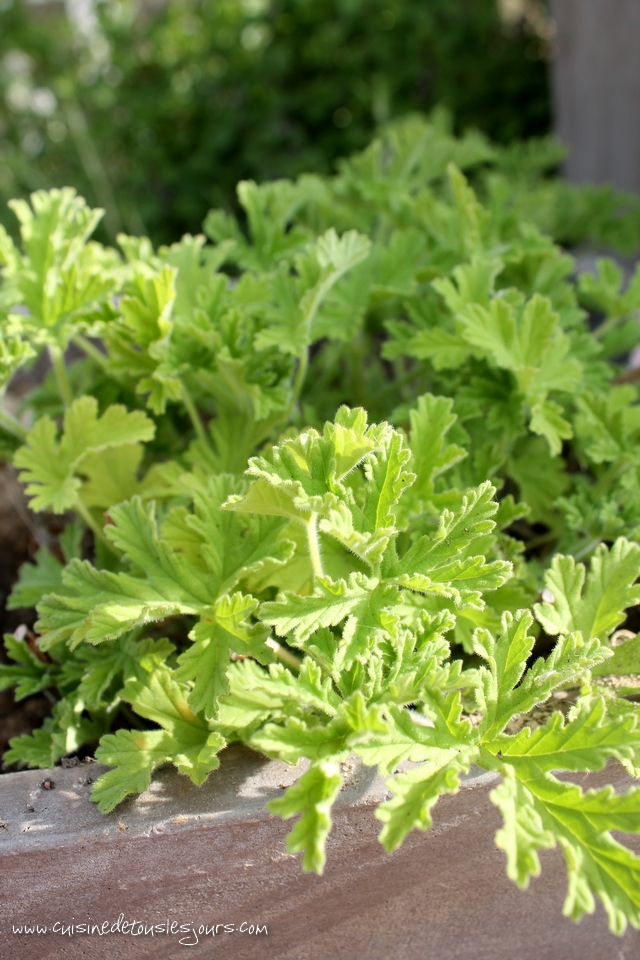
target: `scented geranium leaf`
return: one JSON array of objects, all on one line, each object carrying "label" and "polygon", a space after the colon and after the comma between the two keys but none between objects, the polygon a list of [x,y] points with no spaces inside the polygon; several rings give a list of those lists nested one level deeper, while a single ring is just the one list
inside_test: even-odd
[{"label": "scented geranium leaf", "polygon": [[410,413],[410,425],[409,445],[412,453],[411,468],[417,477],[413,493],[421,499],[427,499],[432,495],[434,481],[439,475],[453,466],[467,455],[466,451],[454,444],[446,444],[446,435],[457,419],[452,411],[453,401],[449,398],[426,394],[418,399],[417,406]]},{"label": "scented geranium leaf", "polygon": [[527,381],[540,365],[543,356],[550,344],[558,323],[558,315],[554,313],[548,300],[536,294],[520,312],[504,297],[498,296],[491,300],[488,309],[476,303],[470,304],[458,317],[464,336],[468,343],[492,357],[497,366],[511,370],[521,375],[523,388],[527,386]]},{"label": "scented geranium leaf", "polygon": [[138,475],[144,452],[143,446],[138,443],[120,446],[88,456],[82,463],[83,484],[80,494],[81,499],[85,506],[105,511],[111,507],[131,498],[140,492],[141,486]]},{"label": "scented geranium leaf", "polygon": [[502,614],[502,629],[497,641],[485,628],[477,629],[473,636],[473,650],[488,664],[479,671],[480,684],[475,691],[483,717],[478,729],[484,740],[490,740],[502,731],[511,717],[528,711],[537,703],[545,701],[552,691],[570,680],[577,681],[584,671],[606,659],[611,653],[596,638],[584,642],[580,634],[571,634],[560,639],[547,659],[540,658],[527,670],[527,662],[533,648],[534,638],[529,632],[533,622],[533,616],[526,610],[519,610],[514,617],[509,611]]},{"label": "scented geranium leaf", "polygon": [[365,315],[369,305],[374,257],[369,257],[349,270],[347,274],[340,278],[325,298],[316,317],[313,328],[314,339],[328,338],[339,341],[350,342],[357,336],[363,325]]},{"label": "scented geranium leaf", "polygon": [[508,475],[516,482],[520,492],[520,499],[530,507],[530,522],[544,522],[551,526],[557,522],[557,513],[554,507],[555,502],[566,490],[570,483],[562,457],[551,458],[547,443],[542,438],[529,436],[517,444],[513,456],[508,460],[507,469]]},{"label": "scented geranium leaf", "polygon": [[585,447],[589,457],[595,464],[611,462],[632,457],[640,432],[640,406],[637,402],[638,398],[637,388],[631,385],[613,386],[603,395],[589,391],[577,399],[578,413],[575,419],[576,434]]},{"label": "scented geranium leaf", "polygon": [[441,514],[437,531],[433,537],[423,537],[403,556],[401,572],[415,571],[428,573],[430,569],[443,562],[450,562],[458,551],[464,550],[469,547],[473,540],[489,533],[495,528],[494,516],[499,508],[494,498],[496,488],[488,481],[476,488],[469,490],[462,496],[460,508],[454,511],[446,509]]},{"label": "scented geranium leaf", "polygon": [[434,725],[428,726],[416,721],[410,712],[393,706],[387,706],[384,710],[384,717],[379,717],[374,712],[373,721],[359,726],[350,739],[350,744],[354,752],[369,766],[378,765],[381,775],[391,774],[397,765],[406,759],[415,762],[429,761],[440,766],[452,759],[457,753],[457,746],[451,747],[450,742],[451,738],[439,735],[443,731],[437,731]]},{"label": "scented geranium leaf", "polygon": [[166,265],[156,272],[145,265],[138,264],[130,277],[127,291],[119,303],[120,318],[103,325],[101,332],[108,351],[108,370],[117,378],[135,382],[136,392],[147,396],[147,406],[156,414],[164,413],[168,401],[181,399],[182,385],[172,360],[170,342],[173,329],[172,310],[176,295],[175,283],[176,269]]},{"label": "scented geranium leaf", "polygon": [[62,513],[74,506],[82,486],[82,479],[77,475],[86,457],[106,449],[152,440],[156,426],[140,411],[128,412],[122,405],[109,406],[102,416],[98,417],[98,404],[94,397],[81,397],[73,403],[64,415],[62,435],[57,440],[57,429],[53,421],[46,416],[38,420],[27,436],[27,443],[16,452],[14,462],[20,472],[20,480],[26,484],[31,508],[35,510],[49,509],[56,513]]},{"label": "scented geranium leaf", "polygon": [[372,253],[373,269],[374,293],[379,295],[394,296],[411,296],[416,291],[416,276],[425,262],[427,250],[426,238],[422,232],[416,229],[394,230],[387,244],[377,246]]},{"label": "scented geranium leaf", "polygon": [[[222,592],[231,588],[243,577],[262,568],[267,563],[277,565],[290,556],[292,547],[288,541],[278,541],[272,522],[258,520],[248,525],[235,516],[225,517],[216,510],[213,519],[206,512],[216,504],[216,482],[204,489],[211,493],[212,503],[198,502],[189,527],[201,537],[199,561],[192,541],[187,552],[182,552],[179,545],[164,540],[156,522],[154,502],[144,505],[139,497],[111,509],[107,535],[132,565],[133,574],[95,570],[88,562],[72,561],[63,574],[63,589],[44,598],[39,605],[39,631],[46,636],[46,647],[67,638],[74,645],[85,639],[93,644],[115,638],[137,626],[178,614],[202,615],[206,618]],[[217,490],[217,502],[224,498],[226,487]]]},{"label": "scented geranium leaf", "polygon": [[[251,458],[246,473],[253,481],[245,498],[231,496],[224,509],[262,513],[304,520],[321,508],[335,505],[335,495],[344,493],[341,481],[367,457],[381,448],[385,440],[395,433],[388,425],[368,425],[366,412],[360,408],[341,407],[338,411],[334,423],[326,423],[322,435],[313,429],[306,430],[296,438],[286,440],[271,449],[268,456]],[[277,490],[279,496],[275,497],[265,487],[265,483]]]},{"label": "scented geranium leaf", "polygon": [[599,697],[592,700],[587,698],[579,701],[575,715],[567,723],[560,712],[554,713],[545,724],[534,731],[525,726],[515,737],[501,736],[485,745],[493,754],[500,750],[503,759],[517,768],[524,757],[529,769],[532,761],[543,774],[559,768],[574,771],[588,771],[602,769],[611,757],[621,760],[632,760],[640,748],[640,730],[633,715],[612,718],[608,717],[605,700]]},{"label": "scented geranium leaf", "polygon": [[374,532],[362,532],[354,527],[359,518],[354,516],[354,512],[344,503],[338,503],[336,507],[328,509],[327,514],[318,524],[318,528],[321,532],[330,536],[344,546],[355,556],[372,567],[380,562],[391,537],[396,532],[393,526],[377,528]]},{"label": "scented geranium leaf", "polygon": [[432,285],[442,297],[451,313],[455,315],[461,312],[471,304],[478,304],[485,308],[489,306],[494,289],[496,278],[503,268],[502,262],[496,258],[475,257],[469,262],[458,265],[452,272],[453,279],[444,278],[433,281]]},{"label": "scented geranium leaf", "polygon": [[56,680],[56,671],[54,666],[36,655],[30,648],[24,639],[18,639],[10,634],[5,634],[4,643],[6,652],[13,664],[0,663],[0,690],[15,687],[14,696],[16,702],[54,684]]},{"label": "scented geranium leaf", "polygon": [[347,668],[357,659],[364,658],[377,636],[384,632],[395,632],[398,618],[391,612],[397,597],[396,587],[383,584],[362,574],[356,573],[350,575],[349,580],[334,581],[326,577],[317,577],[314,592],[311,596],[301,596],[291,593],[283,593],[276,601],[263,603],[260,610],[260,620],[274,627],[279,636],[288,637],[293,644],[304,648],[306,642],[318,628],[336,626],[346,620],[338,655],[342,666]]},{"label": "scented geranium leaf", "polygon": [[42,599],[44,595],[57,590],[61,586],[63,565],[47,548],[41,546],[35,554],[35,563],[26,562],[19,568],[18,579],[7,601],[7,609],[18,609],[24,607],[35,607]]},{"label": "scented geranium leaf", "polygon": [[78,695],[89,708],[97,709],[104,706],[103,698],[116,688],[119,692],[129,680],[144,680],[147,674],[164,665],[168,657],[175,652],[175,646],[166,638],[156,640],[152,638],[139,639],[135,633],[125,635],[107,644],[96,647],[87,644],[83,645],[77,650],[73,659],[62,662],[60,687],[72,682],[79,666],[81,671],[81,678],[77,688]]},{"label": "scented geranium leaf", "polygon": [[594,676],[606,675],[621,676],[635,676],[640,685],[640,635],[635,635],[614,647],[614,655],[592,671]]},{"label": "scented geranium leaf", "polygon": [[8,337],[0,334],[0,396],[17,370],[36,355],[31,345],[18,337]]},{"label": "scented geranium leaf", "polygon": [[313,710],[330,719],[335,717],[342,701],[333,688],[330,678],[323,678],[320,668],[309,658],[304,659],[296,676],[282,664],[274,663],[267,670],[250,660],[234,662],[228,670],[230,692],[220,702],[219,723],[240,730],[270,716],[305,714]]},{"label": "scented geranium leaf", "polygon": [[525,890],[528,886],[531,876],[536,877],[540,875],[540,863],[537,850],[554,848],[556,841],[554,835],[550,830],[544,828],[541,816],[536,809],[531,795],[526,786],[517,779],[512,767],[504,766],[502,783],[490,793],[490,799],[500,809],[505,825],[497,831],[495,841],[498,848],[503,850],[507,857],[507,876]]},{"label": "scented geranium leaf", "polygon": [[640,546],[621,537],[609,548],[602,543],[594,552],[585,583],[585,567],[569,556],[557,555],[545,575],[545,587],[553,595],[553,602],[546,601],[534,607],[536,617],[550,635],[579,630],[585,638],[596,637],[603,640],[624,620],[626,609],[640,603],[640,586],[635,584],[640,574]]},{"label": "scented geranium leaf", "polygon": [[394,795],[392,799],[381,803],[376,810],[376,817],[384,823],[379,839],[387,851],[391,852],[399,847],[407,835],[414,829],[425,831],[432,825],[431,809],[437,802],[440,796],[445,793],[456,793],[459,788],[459,775],[469,766],[455,757],[451,759],[443,757],[440,764],[430,762],[410,771],[398,775],[387,781],[387,785]]},{"label": "scented geranium leaf", "polygon": [[532,416],[529,425],[532,432],[543,436],[547,441],[551,455],[556,456],[561,452],[563,440],[570,439],[573,435],[571,424],[562,416],[563,408],[553,401],[546,400],[533,405],[531,412]]},{"label": "scented geranium leaf", "polygon": [[53,743],[52,724],[50,718],[41,728],[34,730],[32,734],[23,734],[17,737],[13,737],[9,742],[9,749],[4,753],[3,764],[7,766],[15,764],[21,767],[44,768],[52,767],[64,752],[58,753]]},{"label": "scented geranium leaf", "polygon": [[287,838],[287,848],[290,853],[304,852],[303,869],[322,874],[326,859],[325,848],[326,839],[331,829],[331,808],[343,783],[338,763],[330,760],[323,760],[313,764],[309,770],[292,786],[288,789],[283,797],[269,802],[266,807],[270,812],[285,819],[301,814],[300,819]]},{"label": "scented geranium leaf", "polygon": [[176,746],[175,742],[169,733],[163,730],[126,730],[122,729],[113,734],[106,734],[96,752],[96,759],[115,768],[101,776],[93,786],[91,796],[102,813],[107,813],[114,809],[128,794],[145,792],[150,784],[152,772],[158,767],[168,762]]},{"label": "scented geranium leaf", "polygon": [[250,746],[267,754],[294,765],[303,757],[315,762],[330,758],[335,761],[341,761],[347,758],[349,751],[348,739],[351,732],[350,727],[343,718],[332,720],[328,725],[309,725],[306,721],[296,717],[290,717],[282,724],[268,723],[252,736],[249,742]]},{"label": "scented geranium leaf", "polygon": [[400,574],[394,578],[394,582],[399,586],[422,593],[452,599],[456,607],[461,610],[467,609],[484,610],[485,602],[482,597],[482,592],[496,590],[508,580],[512,571],[511,563],[504,561],[494,561],[486,564],[484,556],[477,556],[442,564],[431,571],[429,576],[421,573],[411,574]]},{"label": "scented geranium leaf", "polygon": [[469,491],[463,496],[460,508],[456,511],[444,510],[441,515],[438,528],[434,536],[422,536],[401,559],[383,567],[383,573],[401,586],[418,591],[453,598],[458,606],[469,605],[482,610],[484,603],[480,592],[499,588],[509,577],[512,569],[510,563],[503,561],[486,562],[483,556],[469,557],[464,555],[475,539],[493,531],[496,522],[491,519],[499,507],[493,499],[495,488],[487,481],[479,487]]},{"label": "scented geranium leaf", "polygon": [[41,635],[40,647],[46,650],[63,641],[69,640],[72,648],[84,640],[94,644],[116,638],[138,626],[178,614],[196,614],[200,606],[198,599],[185,593],[180,586],[166,577],[163,585],[169,585],[173,596],[172,600],[167,598],[163,589],[158,589],[149,581],[123,573],[117,574],[107,571],[98,571],[87,561],[73,560],[63,571],[62,588],[59,592],[46,595],[38,605],[39,619],[35,627]]},{"label": "scented geranium leaf", "polygon": [[640,830],[640,789],[635,788],[616,796],[611,787],[583,792],[574,784],[560,782],[550,774],[541,775],[533,760],[528,770],[523,766],[516,770],[517,779],[523,782],[532,797],[545,829],[555,836],[564,853],[568,872],[568,891],[563,913],[577,921],[585,913],[593,913],[595,906],[594,893],[600,898],[608,915],[610,929],[614,934],[622,935],[629,921],[634,927],[640,926],[640,858],[612,838],[609,830],[636,833]]},{"label": "scented geranium leaf", "polygon": [[596,260],[596,275],[585,272],[581,273],[578,279],[578,286],[581,297],[590,307],[594,307],[609,317],[619,317],[640,307],[640,274],[637,268],[625,292],[622,292],[623,280],[623,272],[615,262],[607,257]]},{"label": "scented geranium leaf", "polygon": [[[228,474],[210,478],[204,487],[194,483],[194,510],[186,515],[186,527],[200,538],[200,553],[209,570],[213,575],[213,584],[217,593],[226,593],[233,589],[240,581],[248,576],[280,569],[292,556],[294,544],[282,536],[286,524],[281,520],[270,517],[248,517],[222,511],[222,506],[233,496],[240,486],[238,479]],[[190,485],[188,478],[184,484]]]},{"label": "scented geranium leaf", "polygon": [[101,218],[103,211],[90,209],[72,188],[35,191],[31,196],[31,207],[26,200],[12,200],[10,205],[19,221],[23,253],[14,247],[4,255],[4,281],[9,289],[3,292],[10,308],[20,305],[28,310],[9,314],[8,332],[21,334],[33,344],[47,343],[57,350],[64,350],[73,334],[82,323],[93,320],[116,287],[119,259],[116,253],[88,240]]},{"label": "scented geranium leaf", "polygon": [[314,320],[326,296],[337,281],[349,270],[368,256],[371,244],[368,238],[354,231],[349,231],[340,238],[332,227],[304,253],[297,256],[295,261],[298,277],[292,278],[284,264],[274,275],[272,296],[279,306],[269,318],[271,322],[258,334],[255,343],[260,351],[274,346],[285,352],[297,355],[311,342]]},{"label": "scented geranium leaf", "polygon": [[246,656],[254,656],[263,663],[270,662],[274,656],[264,642],[269,632],[258,624],[251,624],[248,619],[257,610],[258,602],[254,598],[237,593],[232,596],[225,595],[218,600],[214,608],[200,621],[189,635],[193,642],[178,658],[178,668],[174,675],[177,681],[192,681],[192,688],[188,697],[189,706],[197,713],[202,712],[207,720],[217,717],[218,701],[229,689],[227,671],[230,665],[229,655],[231,651]]},{"label": "scented geranium leaf", "polygon": [[225,740],[219,733],[210,731],[209,727],[192,713],[187,703],[185,689],[175,682],[168,671],[158,669],[142,681],[130,681],[121,695],[139,715],[159,724],[163,729],[147,731],[121,731],[103,737],[95,758],[115,767],[96,782],[91,796],[103,813],[113,809],[127,794],[146,790],[149,785],[151,772],[163,763],[171,762],[197,784],[204,782],[210,772],[220,766],[217,754],[225,745]]},{"label": "scented geranium leaf", "polygon": [[395,523],[394,509],[406,489],[412,485],[416,476],[408,471],[407,465],[412,455],[403,436],[398,432],[387,429],[380,438],[380,449],[371,453],[364,466],[365,477],[367,481],[365,502],[362,509],[364,530],[372,533],[381,529],[393,530]]}]

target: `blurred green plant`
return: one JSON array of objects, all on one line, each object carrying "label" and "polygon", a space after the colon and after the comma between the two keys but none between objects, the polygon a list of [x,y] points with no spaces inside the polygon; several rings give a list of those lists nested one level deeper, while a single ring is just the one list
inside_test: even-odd
[{"label": "blurred green plant", "polygon": [[330,172],[335,159],[364,147],[379,124],[406,111],[446,105],[462,129],[474,125],[499,142],[546,133],[549,123],[544,20],[535,1],[497,5],[495,0],[395,0],[186,0],[174,0],[158,5],[119,0],[68,6],[72,21],[57,4],[34,8],[23,0],[0,0],[0,199],[26,195],[34,189],[71,185],[108,212],[100,232],[112,242],[120,229],[166,242],[187,230],[196,231],[210,206],[232,206],[237,180],[294,177],[304,171]]}]

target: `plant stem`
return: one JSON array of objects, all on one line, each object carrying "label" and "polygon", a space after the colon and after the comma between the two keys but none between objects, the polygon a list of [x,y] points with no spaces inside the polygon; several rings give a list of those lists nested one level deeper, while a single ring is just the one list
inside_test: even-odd
[{"label": "plant stem", "polygon": [[182,399],[195,431],[198,437],[205,445],[208,449],[210,446],[209,439],[206,431],[192,397],[183,381],[182,384]]},{"label": "plant stem", "polygon": [[0,426],[17,438],[23,442],[26,438],[27,432],[17,420],[0,405]]},{"label": "plant stem", "polygon": [[60,348],[56,346],[50,346],[49,351],[56,379],[61,398],[65,407],[67,408],[73,403],[73,396],[66,369],[64,362],[64,357]]},{"label": "plant stem", "polygon": [[572,552],[575,561],[580,561],[595,549],[601,542],[600,538],[596,538],[587,542],[581,549],[576,552]]},{"label": "plant stem", "polygon": [[92,532],[96,538],[100,540],[113,554],[120,558],[120,553],[111,541],[105,535],[103,530],[95,520],[88,509],[78,496],[74,505],[74,510]]},{"label": "plant stem", "polygon": [[302,389],[308,368],[309,362],[309,350],[307,346],[300,355],[298,359],[298,367],[294,384],[293,395],[291,405],[291,410],[293,410],[298,402]]},{"label": "plant stem", "polygon": [[319,539],[317,525],[317,515],[314,511],[306,524],[306,528],[309,553],[313,570],[315,576],[324,577],[324,573],[321,556]]},{"label": "plant stem", "polygon": [[604,338],[604,336],[617,326],[620,322],[628,318],[629,314],[622,314],[618,315],[612,316],[609,317],[591,332],[596,340],[600,340]]},{"label": "plant stem", "polygon": [[602,495],[613,481],[614,481],[627,465],[627,460],[622,458],[615,462],[605,471],[596,484],[593,490],[593,495],[598,496]]},{"label": "plant stem", "polygon": [[300,660],[292,653],[275,640],[271,638],[266,641],[266,645],[271,649],[280,660],[298,672],[300,669]]},{"label": "plant stem", "polygon": [[90,358],[99,365],[102,369],[106,369],[108,361],[108,358],[85,337],[81,334],[77,333],[73,338],[75,344]]}]

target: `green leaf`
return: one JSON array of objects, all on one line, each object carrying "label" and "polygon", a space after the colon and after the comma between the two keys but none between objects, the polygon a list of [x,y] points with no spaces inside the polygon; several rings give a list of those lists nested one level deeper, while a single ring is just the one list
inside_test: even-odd
[{"label": "green leaf", "polygon": [[16,701],[32,695],[52,685],[56,681],[51,665],[36,655],[29,647],[24,639],[18,639],[10,634],[5,634],[4,639],[5,649],[13,664],[0,663],[0,690],[4,690],[15,686],[14,696]]},{"label": "green leaf", "polygon": [[476,690],[476,696],[484,716],[479,726],[482,737],[490,740],[502,731],[511,717],[529,711],[535,704],[545,701],[553,690],[570,681],[577,682],[584,671],[600,663],[610,656],[610,652],[596,638],[583,641],[579,633],[561,637],[547,659],[540,658],[527,670],[527,662],[533,648],[534,638],[528,633],[534,619],[528,611],[520,610],[514,616],[508,612],[502,614],[502,630],[497,642],[488,630],[481,628],[476,630],[473,637],[473,649],[489,666],[480,668],[479,675],[480,683]]},{"label": "green leaf", "polygon": [[101,218],[103,211],[90,209],[71,187],[46,191],[40,190],[30,195],[31,205],[25,200],[12,200],[9,205],[19,220],[23,254],[14,247],[5,261],[3,297],[10,309],[19,305],[28,310],[9,314],[8,333],[18,333],[33,344],[47,343],[59,350],[65,350],[71,337],[82,324],[93,320],[116,287],[119,259],[116,253],[88,240]]},{"label": "green leaf", "polygon": [[65,413],[61,438],[57,440],[57,428],[49,417],[39,419],[27,436],[26,444],[15,453],[14,462],[20,472],[20,480],[26,484],[31,508],[35,510],[51,510],[56,513],[62,513],[74,506],[82,486],[82,480],[77,474],[87,456],[107,449],[151,440],[155,432],[154,424],[140,411],[128,412],[122,405],[109,406],[102,416],[98,417],[98,405],[95,398],[86,396],[77,399]]},{"label": "green leaf", "polygon": [[595,906],[593,892],[601,899],[607,913],[611,932],[621,935],[629,922],[640,927],[640,858],[611,838],[610,830],[637,833],[640,828],[640,789],[634,788],[616,796],[611,786],[582,793],[578,786],[560,782],[549,774],[540,777],[534,761],[529,771],[518,769],[517,775],[534,799],[535,806],[545,828],[555,835],[563,850],[568,869],[568,891],[563,910],[565,915],[577,921],[585,913],[593,913]]},{"label": "green leaf", "polygon": [[544,828],[542,819],[536,808],[529,790],[516,777],[512,768],[504,766],[502,783],[490,793],[490,799],[501,811],[504,823],[503,827],[497,831],[495,841],[497,847],[505,852],[507,857],[507,876],[522,888],[527,889],[531,876],[536,877],[540,875],[540,863],[537,850],[556,847],[555,835],[549,830]]},{"label": "green leaf", "polygon": [[148,789],[152,770],[170,761],[197,784],[204,782],[210,772],[220,766],[217,754],[225,745],[225,740],[219,733],[210,731],[207,725],[193,714],[188,705],[183,688],[173,680],[167,670],[156,670],[143,681],[132,681],[127,684],[122,695],[139,715],[159,724],[162,729],[147,731],[121,731],[103,737],[95,759],[115,767],[97,780],[92,791],[92,798],[103,812],[109,812],[128,794]]},{"label": "green leaf", "polygon": [[293,786],[289,787],[284,796],[267,804],[267,809],[272,813],[286,819],[301,813],[300,819],[287,838],[287,848],[290,853],[304,852],[303,869],[322,874],[326,859],[325,848],[326,840],[331,828],[331,808],[342,785],[342,780],[338,764],[333,761],[325,760],[314,763],[310,768]]},{"label": "green leaf", "polygon": [[314,322],[322,303],[335,283],[348,271],[368,256],[371,245],[369,239],[354,231],[349,231],[340,238],[332,227],[322,236],[307,251],[296,258],[297,278],[292,278],[284,265],[274,274],[272,295],[278,305],[278,309],[273,311],[270,324],[259,333],[256,339],[256,346],[260,351],[273,346],[297,356],[311,341]]},{"label": "green leaf", "polygon": [[573,435],[571,424],[562,416],[563,408],[554,402],[547,400],[536,404],[532,408],[532,416],[530,422],[530,428],[534,433],[544,436],[548,443],[551,456],[557,456],[562,450],[562,440],[570,439]]},{"label": "green leaf", "polygon": [[389,853],[399,847],[409,832],[414,829],[425,831],[432,825],[431,809],[443,793],[456,793],[459,788],[459,774],[466,766],[455,758],[451,760],[447,759],[439,764],[428,763],[408,772],[397,775],[386,783],[394,795],[392,799],[381,803],[376,810],[376,817],[384,823],[380,836],[380,841]]},{"label": "green leaf", "polygon": [[446,444],[446,435],[457,418],[452,412],[453,402],[450,398],[433,396],[432,394],[426,394],[418,399],[417,406],[410,413],[411,428],[409,442],[412,453],[411,468],[417,477],[413,493],[424,499],[428,499],[433,493],[433,482],[440,474],[449,469],[466,456],[466,451],[454,444]]},{"label": "green leaf", "polygon": [[624,620],[626,609],[640,603],[640,586],[634,583],[640,575],[640,546],[621,537],[614,544],[611,549],[602,543],[594,552],[585,585],[585,566],[569,556],[557,555],[545,575],[545,587],[553,595],[553,602],[546,601],[534,607],[536,617],[550,635],[579,630],[585,638],[596,637],[603,640]]},{"label": "green leaf", "polygon": [[269,632],[257,624],[250,624],[249,617],[257,610],[258,602],[253,598],[237,593],[232,596],[225,595],[217,601],[209,616],[199,622],[189,636],[194,643],[178,657],[179,666],[174,675],[177,681],[193,681],[193,687],[188,698],[189,705],[196,713],[203,712],[206,719],[212,719],[217,715],[219,699],[228,691],[227,671],[230,664],[229,653],[233,652],[245,656],[252,655],[264,663],[272,660],[272,654],[264,642]]},{"label": "green leaf", "polygon": [[274,627],[278,636],[289,637],[292,644],[305,648],[306,642],[318,628],[336,626],[346,619],[339,654],[340,664],[348,668],[355,659],[364,659],[377,636],[395,632],[398,618],[391,612],[398,590],[358,573],[350,574],[348,581],[317,577],[313,595],[304,597],[288,592],[282,593],[276,601],[262,604],[260,611],[260,620]]},{"label": "green leaf", "polygon": [[7,601],[7,609],[17,609],[25,607],[35,607],[42,599],[44,595],[57,590],[61,586],[63,565],[50,551],[42,547],[35,554],[35,563],[26,562],[19,567],[18,578]]},{"label": "green leaf", "polygon": [[533,732],[526,726],[514,737],[501,736],[485,746],[493,753],[500,751],[503,759],[517,768],[524,757],[530,770],[532,761],[543,774],[560,768],[573,771],[589,771],[602,769],[611,757],[621,760],[632,760],[640,747],[640,734],[635,717],[631,715],[614,718],[607,717],[606,704],[604,698],[596,698],[592,701],[586,699],[579,702],[575,716],[566,724],[561,712],[554,713],[544,726],[539,727]]}]

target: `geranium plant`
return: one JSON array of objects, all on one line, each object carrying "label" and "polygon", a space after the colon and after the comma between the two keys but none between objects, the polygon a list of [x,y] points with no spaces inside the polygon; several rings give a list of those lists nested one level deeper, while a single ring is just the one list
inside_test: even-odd
[{"label": "geranium plant", "polygon": [[200,784],[220,764],[220,751],[233,740],[301,767],[301,777],[269,809],[284,818],[299,816],[288,841],[307,869],[322,872],[332,809],[350,753],[387,775],[391,798],[378,806],[382,844],[393,851],[412,829],[428,829],[438,796],[454,792],[472,764],[501,776],[491,795],[504,820],[495,842],[506,852],[508,876],[524,887],[540,870],[538,850],[560,845],[569,876],[565,913],[577,920],[601,898],[614,933],[640,923],[640,860],[610,834],[640,830],[640,791],[583,790],[557,773],[600,770],[612,759],[639,774],[640,647],[628,611],[640,601],[640,471],[637,379],[619,360],[639,343],[640,273],[626,286],[611,260],[574,283],[572,260],[496,192],[488,207],[479,202],[461,169],[486,160],[470,140],[456,141],[417,117],[395,125],[333,177],[238,186],[245,224],[217,210],[206,219],[206,233],[155,251],[147,240],[121,236],[119,252],[89,241],[99,215],[70,190],[34,194],[31,204],[15,203],[21,239],[0,236],[3,388],[16,370],[47,350],[51,373],[31,394],[19,419],[1,411],[3,449],[18,471],[33,510],[63,516],[64,532],[22,569],[9,605],[37,608],[36,637],[6,636],[10,664],[0,666],[0,684],[23,696],[48,688],[57,701],[42,729],[13,740],[4,762],[44,767],[99,740],[96,758],[112,767],[93,787],[93,798],[105,812],[149,785],[154,769],[169,762]]}]

